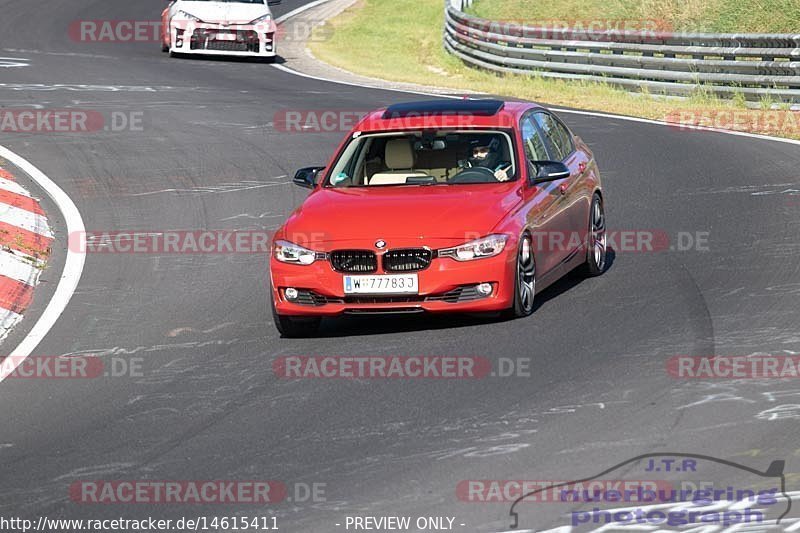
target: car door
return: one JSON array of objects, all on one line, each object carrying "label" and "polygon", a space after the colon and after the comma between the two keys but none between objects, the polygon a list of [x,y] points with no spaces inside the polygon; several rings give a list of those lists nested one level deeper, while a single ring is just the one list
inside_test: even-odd
[{"label": "car door", "polygon": [[543,133],[545,144],[552,160],[563,162],[571,171],[570,177],[557,181],[557,192],[560,197],[559,204],[560,227],[565,231],[564,246],[566,253],[564,259],[568,260],[573,258],[582,250],[581,246],[587,238],[588,226],[588,201],[583,185],[583,175],[588,171],[589,159],[587,153],[577,149],[573,136],[566,126],[550,112],[540,110],[534,113],[534,120]]},{"label": "car door", "polygon": [[[563,207],[563,196],[559,189],[560,185],[567,180],[557,180],[531,185],[529,181],[525,188],[527,226],[531,229],[537,269],[537,279],[544,281],[548,274],[554,273],[567,256],[567,247],[560,243],[569,227]],[[520,133],[527,163],[526,168],[527,177],[531,179],[536,176],[537,170],[531,161],[549,160],[551,156],[546,144],[543,132],[536,123],[532,112],[522,116],[520,124]]]}]

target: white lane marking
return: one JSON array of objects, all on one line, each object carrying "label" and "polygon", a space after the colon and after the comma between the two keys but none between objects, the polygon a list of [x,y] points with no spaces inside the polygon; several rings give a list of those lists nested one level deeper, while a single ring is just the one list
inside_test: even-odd
[{"label": "white lane marking", "polygon": [[42,270],[29,260],[25,260],[19,255],[6,251],[0,250],[0,274],[7,277],[31,286],[35,286]]},{"label": "white lane marking", "polygon": [[30,197],[29,192],[23,187],[17,183],[13,181],[0,177],[0,189],[1,189],[23,196]]},{"label": "white lane marking", "polygon": [[331,0],[316,0],[316,1],[306,4],[287,13],[276,19],[275,22],[276,24],[280,24],[286,20],[305,11],[327,2]]},{"label": "white lane marking", "polygon": [[0,57],[0,68],[9,68],[22,67],[29,66],[28,59],[22,58]]},{"label": "white lane marking", "polygon": [[[429,96],[453,99],[463,99],[463,95],[453,94],[442,94],[408,89],[394,88],[389,87],[385,88],[376,86],[366,86],[358,83],[335,80],[300,72],[289,68],[281,64],[271,64],[272,67],[290,74],[314,80],[367,89],[401,92],[407,94],[411,94]],[[473,93],[469,93],[473,96],[480,96],[479,94]],[[456,92],[459,89],[451,89]]]},{"label": "white lane marking", "polygon": [[30,231],[49,238],[54,237],[50,229],[46,217],[14,206],[0,203],[0,221],[13,226]]},{"label": "white lane marking", "polygon": [[9,332],[23,317],[23,316],[12,311],[0,307],[0,342],[7,336]]},{"label": "white lane marking", "polygon": [[[42,314],[23,340],[9,355],[14,363],[12,368],[5,367],[0,374],[0,383],[9,375],[2,372],[11,372],[29,356],[51,329],[67,306],[79,283],[85,262],[85,253],[76,251],[72,247],[68,247],[64,268],[56,289]],[[81,240],[85,240],[85,227],[79,211],[68,195],[55,183],[37,168],[25,159],[3,146],[0,146],[0,156],[27,173],[48,195],[54,202],[65,220],[67,235],[77,234]],[[85,242],[80,242],[79,250],[85,250]]]},{"label": "white lane marking", "polygon": [[551,110],[561,113],[568,113],[603,118],[617,119],[654,125],[669,126],[677,130],[684,129],[688,129],[700,131],[706,131],[730,135],[747,137],[790,144],[800,145],[800,140],[781,138],[760,134],[700,126],[690,125],[685,125],[677,123],[634,117],[622,116],[599,112],[574,110],[565,109],[552,107]]},{"label": "white lane marking", "polygon": [[[39,54],[56,56],[75,57],[110,59],[119,59],[118,57],[106,55],[85,53],[65,52],[59,52],[45,51],[33,49],[2,48],[3,52],[30,54]],[[29,59],[25,59],[25,61],[32,61]]]},{"label": "white lane marking", "polygon": [[14,83],[0,83],[0,88],[8,89],[18,91],[54,91],[58,90],[77,91],[117,92],[156,92],[159,90],[173,90],[175,87],[167,86],[152,87],[148,86],[125,86],[103,85],[69,84],[36,84]]},{"label": "white lane marking", "polygon": [[[573,114],[603,118],[608,118],[654,125],[714,132],[723,134],[739,136],[789,144],[800,145],[800,140],[789,139],[745,132],[698,126],[683,125],[656,120],[610,114],[601,112],[573,110],[553,107],[542,104],[556,112]],[[368,89],[399,92],[403,93],[453,99],[462,99],[464,95],[449,95],[423,91],[388,87],[368,86],[356,83],[336,80],[302,73],[279,64],[272,64],[271,66],[286,73],[314,80],[349,86],[353,86]],[[290,12],[277,19],[275,23],[282,23],[289,18],[306,10],[332,0],[318,0]],[[459,89],[451,89],[455,92]]]}]

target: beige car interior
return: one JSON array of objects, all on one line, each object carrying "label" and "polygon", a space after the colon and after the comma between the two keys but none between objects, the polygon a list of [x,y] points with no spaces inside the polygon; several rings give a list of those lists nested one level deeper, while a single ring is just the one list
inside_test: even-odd
[{"label": "beige car interior", "polygon": [[384,157],[385,166],[389,169],[373,174],[369,180],[368,185],[380,185],[405,184],[408,176],[415,176],[424,177],[429,175],[424,172],[419,172],[414,170],[415,164],[415,156],[412,144],[409,139],[393,139],[386,142]]},{"label": "beige car interior", "polygon": [[[458,161],[466,158],[469,152],[471,138],[448,139],[446,149],[423,149],[419,138],[405,136],[403,137],[365,139],[366,147],[359,155],[354,155],[357,159],[355,166],[355,180],[345,178],[344,184],[352,183],[373,186],[409,184],[432,178],[439,183],[445,182],[463,170]],[[509,160],[510,156],[507,144],[503,143],[502,152],[504,160]]]}]

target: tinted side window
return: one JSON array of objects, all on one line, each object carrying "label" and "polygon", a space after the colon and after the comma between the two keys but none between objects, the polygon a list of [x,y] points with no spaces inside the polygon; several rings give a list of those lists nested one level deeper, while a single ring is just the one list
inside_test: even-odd
[{"label": "tinted side window", "polygon": [[564,126],[548,113],[535,113],[534,118],[545,134],[552,152],[552,159],[562,161],[571,154],[574,148],[571,137],[568,131]]},{"label": "tinted side window", "polygon": [[564,124],[557,119],[552,119],[556,125],[557,130],[560,132],[560,137],[562,140],[561,144],[563,152],[563,158],[567,157],[575,151],[575,148],[571,134]]},{"label": "tinted side window", "polygon": [[521,132],[526,155],[527,158],[534,161],[547,160],[548,156],[544,144],[541,134],[534,124],[529,116],[522,119]]}]

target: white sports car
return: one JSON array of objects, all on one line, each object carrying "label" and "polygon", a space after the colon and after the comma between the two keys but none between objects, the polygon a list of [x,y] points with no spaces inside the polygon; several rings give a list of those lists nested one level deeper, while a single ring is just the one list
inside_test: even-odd
[{"label": "white sports car", "polygon": [[173,56],[177,54],[192,54],[258,57],[273,60],[276,55],[276,26],[269,6],[279,4],[281,0],[173,0],[162,13],[162,50]]}]

